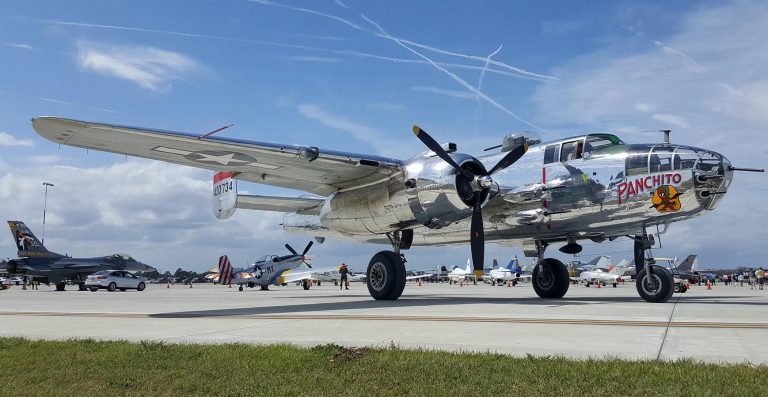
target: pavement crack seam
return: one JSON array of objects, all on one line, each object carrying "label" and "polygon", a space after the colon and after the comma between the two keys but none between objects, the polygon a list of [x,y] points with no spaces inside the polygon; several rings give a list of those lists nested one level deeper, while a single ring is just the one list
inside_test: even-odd
[{"label": "pavement crack seam", "polygon": [[669,332],[676,307],[681,297],[681,294],[679,294],[674,302],[672,309],[670,313],[669,319],[665,328],[664,334],[657,354],[656,360],[659,361]]}]

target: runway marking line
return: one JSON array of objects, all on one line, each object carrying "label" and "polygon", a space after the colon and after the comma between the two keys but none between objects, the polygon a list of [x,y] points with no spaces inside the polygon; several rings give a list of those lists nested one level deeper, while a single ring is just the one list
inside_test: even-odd
[{"label": "runway marking line", "polygon": [[325,320],[388,321],[417,321],[495,323],[526,324],[626,326],[635,327],[707,328],[726,329],[768,329],[768,323],[721,322],[701,321],[671,321],[629,320],[571,319],[532,318],[488,317],[441,316],[374,315],[340,314],[254,314],[232,315],[214,315],[191,313],[168,314],[160,313],[151,314],[135,313],[66,312],[8,312],[0,311],[0,316],[32,316],[57,317],[133,318],[180,319],[199,319],[203,318],[218,319],[282,320]]}]

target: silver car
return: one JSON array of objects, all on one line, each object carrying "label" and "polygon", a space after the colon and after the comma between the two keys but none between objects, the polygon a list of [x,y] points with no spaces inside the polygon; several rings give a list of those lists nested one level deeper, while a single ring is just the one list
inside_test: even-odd
[{"label": "silver car", "polygon": [[85,287],[94,292],[100,289],[104,288],[110,291],[114,291],[117,289],[124,291],[127,289],[135,289],[142,292],[146,286],[145,281],[141,278],[127,271],[121,270],[102,270],[88,276],[85,283]]}]

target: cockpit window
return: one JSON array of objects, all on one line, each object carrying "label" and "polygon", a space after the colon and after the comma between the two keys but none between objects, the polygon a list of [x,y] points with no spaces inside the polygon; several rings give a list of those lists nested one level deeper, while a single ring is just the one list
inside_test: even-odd
[{"label": "cockpit window", "polygon": [[587,136],[586,141],[584,147],[584,151],[583,155],[585,158],[590,156],[593,153],[601,149],[612,146],[618,145],[622,145],[625,143],[623,141],[614,135],[608,134],[596,134]]},{"label": "cockpit window", "polygon": [[582,158],[583,148],[583,140],[579,140],[577,141],[572,141],[563,143],[560,155],[560,161],[564,162]]},{"label": "cockpit window", "polygon": [[558,153],[557,153],[559,146],[558,144],[552,144],[554,145],[549,145],[545,148],[544,155],[544,164],[547,164],[552,163],[557,161],[558,157]]},{"label": "cockpit window", "polygon": [[627,156],[626,163],[626,175],[629,176],[641,174],[648,172],[648,153],[639,153]]},{"label": "cockpit window", "polygon": [[673,158],[674,148],[667,146],[655,146],[651,154],[649,162],[650,172],[662,172],[669,171],[673,170]]}]

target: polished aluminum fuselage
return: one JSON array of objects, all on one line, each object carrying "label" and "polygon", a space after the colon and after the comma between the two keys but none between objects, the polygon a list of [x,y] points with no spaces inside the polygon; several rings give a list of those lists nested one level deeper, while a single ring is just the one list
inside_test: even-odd
[{"label": "polished aluminum fuselage", "polygon": [[[561,144],[578,138],[535,145],[515,164],[493,175],[493,185],[483,205],[485,240],[506,245],[527,245],[537,241],[562,241],[569,238],[598,240],[642,232],[643,228],[657,226],[664,231],[670,223],[696,216],[713,209],[726,192],[732,178],[729,161],[715,152],[677,145],[616,145],[566,161],[545,161],[545,148]],[[386,233],[407,229],[414,230],[413,245],[436,245],[468,242],[472,209],[461,198],[457,190],[455,170],[429,151],[407,160],[401,175],[378,184],[335,193],[327,198],[319,215],[288,214],[283,225],[287,231],[326,237],[377,243],[389,243]],[[463,153],[452,153],[452,157],[462,166],[479,161],[488,170],[506,153],[499,153],[475,159]],[[679,205],[657,205],[654,191],[664,185],[667,192],[675,192]],[[636,158],[644,161],[644,165],[629,167]]]}]

